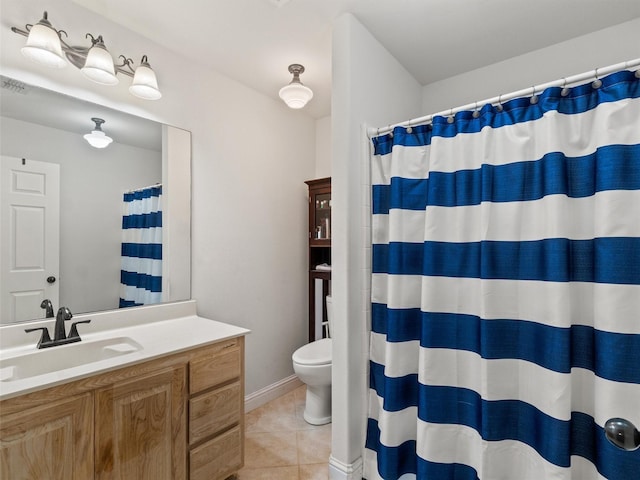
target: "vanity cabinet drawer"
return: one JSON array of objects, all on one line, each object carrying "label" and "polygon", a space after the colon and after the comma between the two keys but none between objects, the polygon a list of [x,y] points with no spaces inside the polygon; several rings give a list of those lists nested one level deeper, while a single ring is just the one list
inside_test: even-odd
[{"label": "vanity cabinet drawer", "polygon": [[198,396],[190,400],[189,409],[189,443],[194,444],[241,421],[241,389],[240,382],[237,381],[229,385]]},{"label": "vanity cabinet drawer", "polygon": [[242,466],[243,450],[241,426],[237,426],[227,432],[191,450],[190,455],[190,480],[218,480],[223,479],[240,469]]},{"label": "vanity cabinet drawer", "polygon": [[236,378],[239,378],[241,374],[241,351],[238,339],[233,339],[205,350],[190,361],[190,375],[189,390],[191,394],[199,392]]}]

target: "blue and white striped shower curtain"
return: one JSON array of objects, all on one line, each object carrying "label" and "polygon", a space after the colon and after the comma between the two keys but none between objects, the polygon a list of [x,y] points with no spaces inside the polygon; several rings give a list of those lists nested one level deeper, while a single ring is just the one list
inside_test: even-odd
[{"label": "blue and white striped shower curtain", "polygon": [[534,102],[522,97],[500,107],[485,105],[478,116],[470,112],[457,113],[454,119],[435,117],[432,125],[394,129],[393,134],[375,137],[372,159],[372,327],[370,342],[369,408],[365,452],[366,479],[485,480],[583,480],[640,478],[640,450],[626,453],[605,440],[603,425],[611,417],[623,417],[640,427],[640,80],[626,70],[603,78],[601,87],[584,84],[567,90],[548,88]]},{"label": "blue and white striped shower curtain", "polygon": [[147,188],[124,193],[122,225],[123,237],[121,252],[122,260],[119,308],[160,303],[162,299],[162,185],[155,185]]}]

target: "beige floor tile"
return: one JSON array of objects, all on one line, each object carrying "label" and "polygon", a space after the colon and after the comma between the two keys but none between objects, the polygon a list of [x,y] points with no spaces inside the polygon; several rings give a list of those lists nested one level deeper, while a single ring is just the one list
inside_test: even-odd
[{"label": "beige floor tile", "polygon": [[321,463],[323,464],[300,465],[299,470],[299,480],[328,480],[329,476],[328,463]]},{"label": "beige floor tile", "polygon": [[296,406],[304,406],[306,398],[306,385],[302,385],[294,390],[293,392]]},{"label": "beige floor tile", "polygon": [[296,417],[296,405],[294,392],[289,392],[288,394],[273,400],[250,412],[245,415],[245,432],[269,432],[296,431],[299,427]]},{"label": "beige floor tile", "polygon": [[[274,467],[251,469],[244,468],[238,472],[237,480],[296,480],[300,479],[298,466],[288,466],[286,467]],[[315,479],[316,477],[305,477],[305,479]],[[324,477],[317,477],[319,479]]]},{"label": "beige floor tile", "polygon": [[298,464],[296,442],[296,437],[289,432],[277,432],[273,433],[266,432],[262,433],[247,433],[245,436],[245,467],[249,469],[255,469],[263,467],[290,466]]},{"label": "beige floor tile", "polygon": [[266,432],[290,432],[298,430],[301,427],[296,416],[295,407],[292,404],[290,409],[272,410],[267,409],[261,410],[256,409],[245,416],[245,430],[247,433]]},{"label": "beige floor tile", "polygon": [[309,464],[328,463],[331,450],[331,425],[329,424],[312,430],[296,431],[298,458],[299,465]]},{"label": "beige floor tile", "polygon": [[304,385],[250,412],[245,415],[245,468],[239,471],[237,480],[328,480],[328,462],[331,446],[331,424],[320,426],[310,425],[304,421],[303,414],[307,387]]}]

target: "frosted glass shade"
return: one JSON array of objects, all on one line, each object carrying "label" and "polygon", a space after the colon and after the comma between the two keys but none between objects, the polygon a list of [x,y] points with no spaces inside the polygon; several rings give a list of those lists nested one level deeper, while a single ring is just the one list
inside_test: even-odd
[{"label": "frosted glass shade", "polygon": [[292,109],[299,109],[304,107],[307,103],[313,97],[313,93],[311,89],[300,83],[296,82],[293,82],[280,89],[279,94],[280,98]]},{"label": "frosted glass shade", "polygon": [[131,94],[140,98],[150,100],[155,100],[161,98],[162,95],[158,87],[157,80],[155,73],[149,66],[147,63],[143,62],[135,71],[134,77],[131,86],[128,88]]},{"label": "frosted glass shade", "polygon": [[99,130],[94,130],[89,134],[85,134],[84,137],[87,142],[94,148],[106,148],[113,140],[112,138],[106,135],[103,131]]},{"label": "frosted glass shade", "polygon": [[38,63],[55,68],[62,68],[66,66],[67,62],[63,54],[60,39],[57,33],[52,27],[39,23],[31,27],[25,46],[21,50],[22,54],[28,58]]},{"label": "frosted glass shade", "polygon": [[84,65],[81,69],[81,71],[86,77],[95,82],[106,85],[116,85],[119,81],[117,77],[116,77],[113,59],[110,54],[102,44],[95,44],[89,51]]}]

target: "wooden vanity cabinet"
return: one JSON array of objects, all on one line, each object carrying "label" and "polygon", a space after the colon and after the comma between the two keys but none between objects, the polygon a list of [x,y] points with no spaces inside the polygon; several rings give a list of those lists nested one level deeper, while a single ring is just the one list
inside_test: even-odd
[{"label": "wooden vanity cabinet", "polygon": [[36,479],[61,480],[84,480],[93,478],[94,467],[93,406],[93,397],[91,393],[86,393],[3,415],[0,427],[0,478],[9,480]]},{"label": "wooden vanity cabinet", "polygon": [[213,480],[224,479],[236,472],[243,466],[244,437],[243,432],[244,395],[243,362],[244,355],[243,338],[236,338],[202,350],[191,359],[189,367],[189,448],[190,480]]},{"label": "wooden vanity cabinet", "polygon": [[58,480],[114,479],[159,480],[223,480],[243,467],[244,423],[244,337],[238,337],[200,348],[127,367],[0,402],[0,478],[16,480],[37,479]]},{"label": "wooden vanity cabinet", "polygon": [[126,479],[171,480],[186,479],[185,450],[186,429],[184,423],[185,413],[186,367],[183,363],[122,381],[95,391],[95,463],[97,480]]}]

